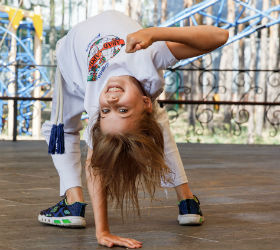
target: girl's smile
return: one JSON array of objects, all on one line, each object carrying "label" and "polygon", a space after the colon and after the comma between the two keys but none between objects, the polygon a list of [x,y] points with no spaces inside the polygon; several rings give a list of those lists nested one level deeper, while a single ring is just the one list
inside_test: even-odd
[{"label": "girl's smile", "polygon": [[100,124],[101,128],[104,133],[119,133],[128,132],[137,129],[137,122],[140,118],[144,111],[152,107],[151,100],[147,97],[143,95],[141,88],[137,80],[130,76],[119,76],[117,77],[111,77],[108,81],[106,85],[103,89],[100,95],[99,101],[100,107],[100,115],[101,119]]},{"label": "girl's smile", "polygon": [[112,92],[123,92],[123,89],[121,87],[117,86],[113,87],[109,86],[107,92],[105,93]]}]

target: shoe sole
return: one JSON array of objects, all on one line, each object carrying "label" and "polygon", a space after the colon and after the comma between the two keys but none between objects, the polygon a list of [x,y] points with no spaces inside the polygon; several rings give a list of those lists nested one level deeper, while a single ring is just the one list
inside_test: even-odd
[{"label": "shoe sole", "polygon": [[201,225],[204,221],[204,217],[199,215],[192,214],[189,214],[185,215],[178,215],[178,219],[177,219],[180,225]]},{"label": "shoe sole", "polygon": [[47,217],[43,215],[38,215],[38,221],[45,224],[53,225],[63,227],[82,228],[86,227],[86,221],[84,217],[76,216],[58,217]]}]

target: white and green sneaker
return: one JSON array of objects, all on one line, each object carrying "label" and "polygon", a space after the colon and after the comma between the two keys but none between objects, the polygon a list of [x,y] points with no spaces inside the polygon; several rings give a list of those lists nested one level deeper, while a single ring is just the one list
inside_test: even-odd
[{"label": "white and green sneaker", "polygon": [[64,227],[82,227],[82,228],[86,227],[85,212],[86,203],[76,202],[70,205],[67,204],[66,199],[64,199],[58,203],[54,206],[40,212],[38,216],[38,221],[42,223],[47,224]]},{"label": "white and green sneaker", "polygon": [[179,209],[178,221],[180,225],[200,225],[203,223],[204,219],[202,212],[200,208],[200,203],[197,197],[195,195],[193,199],[187,199],[180,201],[178,205]]}]

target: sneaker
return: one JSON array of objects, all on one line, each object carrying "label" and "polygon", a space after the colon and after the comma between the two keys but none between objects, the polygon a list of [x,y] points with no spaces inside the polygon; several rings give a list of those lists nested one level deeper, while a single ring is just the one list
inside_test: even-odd
[{"label": "sneaker", "polygon": [[87,204],[86,203],[76,202],[70,205],[68,205],[65,198],[54,206],[40,212],[39,216],[38,214],[38,219],[41,223],[53,225],[65,227],[85,227],[86,225],[85,214],[85,208]]},{"label": "sneaker", "polygon": [[197,197],[196,198],[195,194],[193,199],[187,199],[180,201],[178,205],[179,209],[178,221],[180,225],[199,225],[203,223],[204,219],[203,215],[200,208],[200,203]]}]

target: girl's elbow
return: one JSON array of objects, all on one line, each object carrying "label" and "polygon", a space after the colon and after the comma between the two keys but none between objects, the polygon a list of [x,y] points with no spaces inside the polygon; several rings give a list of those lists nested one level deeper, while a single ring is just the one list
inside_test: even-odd
[{"label": "girl's elbow", "polygon": [[229,33],[228,30],[227,30],[220,28],[216,28],[216,33],[215,33],[211,49],[210,51],[214,50],[220,47],[226,43],[229,37]]}]

